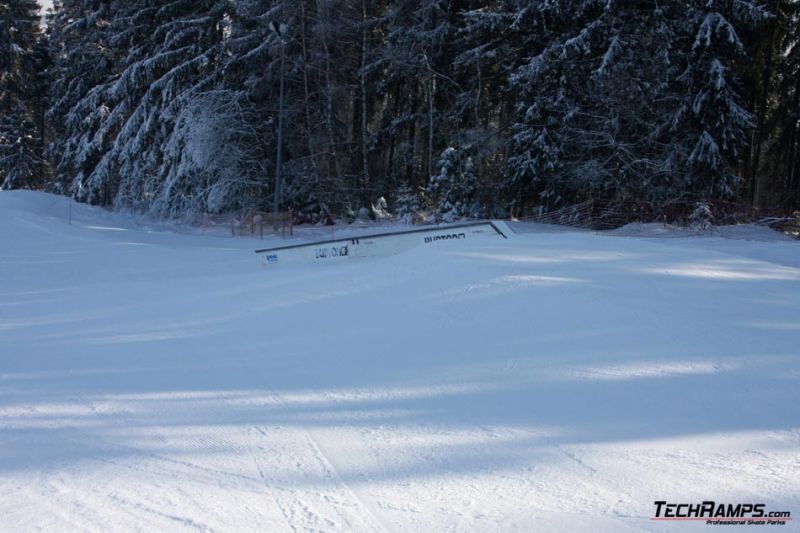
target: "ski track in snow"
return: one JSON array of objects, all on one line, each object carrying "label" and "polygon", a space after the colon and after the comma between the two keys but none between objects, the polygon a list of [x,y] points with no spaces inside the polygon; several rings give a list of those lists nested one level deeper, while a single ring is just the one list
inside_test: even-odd
[{"label": "ski track in snow", "polygon": [[67,223],[66,200],[36,192],[0,192],[0,531],[701,531],[706,525],[651,522],[654,500],[766,502],[768,510],[800,512],[800,245],[759,228],[721,229],[718,235],[659,238],[644,227],[608,234],[530,227],[506,241],[488,239],[413,250],[396,256],[326,265],[262,268],[252,251],[270,242],[158,231],[157,224],[85,206],[73,205],[73,225]]}]

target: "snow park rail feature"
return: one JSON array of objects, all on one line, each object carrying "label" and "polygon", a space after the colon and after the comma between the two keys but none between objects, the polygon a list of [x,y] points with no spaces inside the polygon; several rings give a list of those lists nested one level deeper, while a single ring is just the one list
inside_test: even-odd
[{"label": "snow park rail feature", "polygon": [[256,250],[265,265],[299,261],[328,261],[355,258],[385,257],[398,254],[418,246],[433,245],[451,241],[462,241],[476,237],[497,236],[507,238],[506,234],[497,223],[489,221],[468,223],[358,236]]}]

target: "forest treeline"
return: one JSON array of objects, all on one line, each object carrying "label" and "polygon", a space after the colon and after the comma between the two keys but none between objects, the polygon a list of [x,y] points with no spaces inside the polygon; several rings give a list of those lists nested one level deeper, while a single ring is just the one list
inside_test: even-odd
[{"label": "forest treeline", "polygon": [[36,0],[0,0],[0,182],[3,188],[35,188],[73,195],[81,201],[175,217],[250,208],[270,210],[276,182],[281,71],[285,74],[282,141],[280,149],[280,206],[314,217],[326,213],[351,217],[385,197],[391,211],[406,214],[429,208],[445,217],[514,215],[550,210],[584,201],[635,206],[728,202],[764,213],[789,212],[800,207],[800,0],[212,0],[58,0],[43,21]]}]

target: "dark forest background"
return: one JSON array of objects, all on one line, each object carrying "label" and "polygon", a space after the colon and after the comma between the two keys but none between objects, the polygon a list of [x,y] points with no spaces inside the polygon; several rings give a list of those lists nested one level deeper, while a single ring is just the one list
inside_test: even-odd
[{"label": "dark forest background", "polygon": [[[82,201],[171,218],[244,209],[271,210],[275,183],[281,63],[285,70],[284,136],[281,151],[281,209],[292,209],[313,220],[326,213],[353,217],[386,198],[389,210],[407,217],[426,209],[445,218],[511,216],[548,211],[590,200],[639,212],[646,218],[679,218],[699,202],[716,210],[735,209],[762,215],[791,212],[800,207],[800,0],[516,0],[494,1],[442,0],[58,0],[43,21],[36,0],[0,0],[0,183],[4,189],[31,188],[69,194]],[[272,20],[287,27],[285,37],[270,29]]]}]

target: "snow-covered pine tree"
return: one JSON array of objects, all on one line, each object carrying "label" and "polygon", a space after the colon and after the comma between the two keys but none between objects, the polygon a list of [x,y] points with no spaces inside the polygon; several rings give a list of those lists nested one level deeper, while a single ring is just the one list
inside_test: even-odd
[{"label": "snow-covered pine tree", "polygon": [[515,71],[533,54],[542,49],[550,33],[549,22],[543,15],[545,5],[528,0],[472,1],[459,2],[460,15],[457,21],[457,29],[454,36],[455,54],[452,60],[452,76],[457,85],[452,101],[442,115],[447,118],[443,126],[448,129],[447,139],[472,153],[476,169],[482,183],[499,214],[507,214],[504,196],[512,196],[514,187],[508,178],[505,153],[507,149],[509,124],[515,121],[517,114],[514,104],[514,92],[510,91],[507,82]]},{"label": "snow-covered pine tree", "polygon": [[[242,177],[237,173],[243,160],[235,145],[226,144],[227,125],[236,120],[237,95],[217,90],[216,82],[226,60],[224,46],[229,5],[225,0],[190,1],[186,0],[117,2],[101,3],[81,18],[70,18],[70,6],[80,14],[80,0],[68,0],[76,5],[65,6],[60,15],[65,20],[58,34],[68,52],[61,60],[62,85],[65,93],[54,106],[52,115],[64,114],[67,128],[63,135],[59,166],[63,173],[74,176],[73,189],[79,182],[82,200],[148,210],[159,215],[176,216],[229,206],[231,196],[225,193]],[[73,62],[86,66],[80,50],[85,50],[97,61],[99,73],[88,84],[81,79],[84,68],[71,68]],[[75,31],[76,27],[91,28],[97,31]],[[81,34],[76,40],[71,32]]]},{"label": "snow-covered pine tree", "polygon": [[689,217],[689,224],[692,229],[699,232],[707,232],[713,228],[713,215],[711,205],[706,202],[700,201],[695,204],[695,207]]},{"label": "snow-covered pine tree", "polygon": [[451,222],[457,219],[465,217],[477,218],[481,216],[482,209],[478,201],[478,184],[471,158],[453,147],[448,147],[441,154],[439,160],[439,173],[431,177],[427,190],[427,195],[433,203],[436,210],[445,221]]},{"label": "snow-covered pine tree", "polygon": [[208,0],[202,1],[172,0],[168,2],[146,2],[118,21],[120,31],[127,25],[141,21],[141,28],[152,28],[151,32],[131,47],[120,74],[104,93],[115,104],[99,131],[120,131],[88,181],[90,187],[119,180],[114,202],[118,206],[137,207],[144,204],[152,213],[164,216],[192,215],[235,205],[220,187],[222,181],[224,189],[233,188],[240,159],[236,145],[225,146],[226,120],[236,120],[236,94],[215,91],[218,77],[224,63],[224,45],[228,2],[224,0]]},{"label": "snow-covered pine tree", "polygon": [[565,174],[571,167],[567,148],[569,128],[579,119],[581,86],[587,75],[585,66],[591,43],[591,30],[597,27],[597,2],[590,0],[578,0],[562,2],[539,2],[526,11],[527,27],[536,36],[527,39],[528,60],[518,67],[510,76],[509,83],[516,97],[517,116],[510,141],[510,156],[508,160],[508,180],[505,186],[513,212],[523,211],[533,205],[556,203],[562,194],[578,194],[574,185],[566,183]]},{"label": "snow-covered pine tree", "polygon": [[756,27],[770,15],[753,0],[696,0],[682,3],[683,29],[691,40],[690,48],[684,50],[684,70],[677,79],[684,89],[685,99],[673,116],[673,132],[688,131],[686,150],[688,154],[684,173],[686,189],[693,194],[706,198],[733,197],[740,182],[736,167],[744,156],[748,129],[752,127],[752,115],[743,107],[734,65],[736,59],[746,52],[739,35],[739,29]]},{"label": "snow-covered pine tree", "polygon": [[[94,0],[54,0],[52,15],[48,17],[47,31],[53,63],[50,76],[50,107],[47,118],[54,137],[48,149],[49,157],[55,166],[55,188],[77,195],[81,185],[94,169],[107,147],[108,139],[91,142],[96,125],[109,110],[100,96],[106,83],[119,71],[121,61],[126,51],[111,44],[113,35],[111,29],[113,18],[125,10],[125,2]],[[83,115],[75,111],[78,105],[87,100],[96,107]],[[111,192],[107,191],[101,198],[94,197],[94,201],[109,203],[114,199]]]},{"label": "snow-covered pine tree", "polygon": [[735,27],[753,27],[767,15],[753,2],[691,2],[640,0],[633,2],[578,0],[542,5],[540,13],[550,31],[543,49],[513,73],[510,83],[517,93],[521,118],[514,126],[509,163],[512,188],[523,203],[548,205],[554,197],[567,204],[591,197],[602,200],[648,200],[654,204],[684,195],[706,198],[729,196],[735,187],[735,167],[742,154],[750,116],[741,106],[733,64],[743,49]]},{"label": "snow-covered pine tree", "polygon": [[41,187],[46,179],[42,145],[42,126],[38,111],[41,107],[43,91],[38,73],[42,58],[37,58],[37,45],[42,37],[39,16],[40,7],[36,0],[0,0],[0,189]]},{"label": "snow-covered pine tree", "polygon": [[395,199],[393,203],[396,216],[403,222],[409,224],[417,222],[421,215],[423,210],[423,200],[421,192],[415,191],[407,184],[401,183],[397,190]]}]

